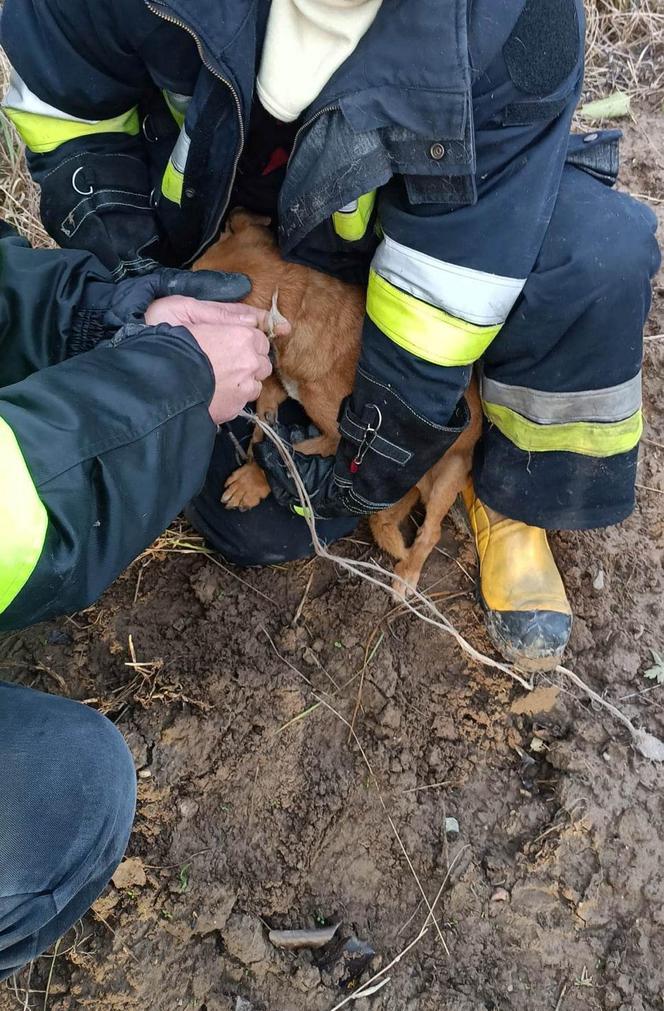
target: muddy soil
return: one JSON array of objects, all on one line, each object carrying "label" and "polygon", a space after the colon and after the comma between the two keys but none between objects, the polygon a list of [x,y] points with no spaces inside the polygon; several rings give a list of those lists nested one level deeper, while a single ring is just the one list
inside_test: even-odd
[{"label": "muddy soil", "polygon": [[[48,1011],[329,1011],[348,995],[353,966],[341,953],[342,943],[353,935],[376,951],[364,980],[416,939],[427,916],[418,881],[431,901],[445,881],[437,922],[391,971],[386,988],[349,1006],[361,1011],[587,1011],[653,1011],[664,1008],[664,813],[662,770],[635,754],[622,728],[557,679],[542,678],[533,694],[468,660],[454,643],[410,616],[390,614],[393,604],[384,594],[320,561],[252,571],[234,571],[199,553],[167,550],[140,558],[93,609],[4,640],[2,676],[89,701],[109,714],[127,736],[139,771],[139,808],[124,873],[52,953],[0,992],[1,1010],[48,1007]],[[664,689],[643,678],[654,648],[662,650],[664,423],[660,400],[664,367],[664,340],[651,340],[645,351],[646,420],[636,513],[620,527],[602,532],[558,534],[552,540],[577,615],[568,663],[651,732],[664,736]],[[488,649],[474,592],[475,561],[468,538],[446,522],[439,550],[427,564],[423,581],[458,628],[479,648]],[[661,120],[645,115],[625,133],[623,186],[656,199],[650,205],[664,217],[664,161]],[[312,927],[340,922],[337,945],[320,953],[276,950],[266,936],[269,927]],[[660,275],[648,334],[664,333],[664,284]],[[374,551],[362,529],[341,553],[364,558]],[[348,725],[363,680],[354,741]]]}]

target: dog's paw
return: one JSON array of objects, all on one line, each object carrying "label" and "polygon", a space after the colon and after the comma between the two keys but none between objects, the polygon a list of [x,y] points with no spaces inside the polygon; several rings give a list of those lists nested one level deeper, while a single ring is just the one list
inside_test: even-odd
[{"label": "dog's paw", "polygon": [[395,566],[395,577],[392,583],[392,590],[394,597],[398,600],[403,601],[407,600],[413,596],[416,589],[420,574],[420,572],[412,570],[402,561]]},{"label": "dog's paw", "polygon": [[251,462],[244,465],[230,475],[225,484],[225,489],[221,497],[222,504],[229,509],[237,509],[244,511],[254,508],[270,494],[270,488],[264,473],[256,463]]}]

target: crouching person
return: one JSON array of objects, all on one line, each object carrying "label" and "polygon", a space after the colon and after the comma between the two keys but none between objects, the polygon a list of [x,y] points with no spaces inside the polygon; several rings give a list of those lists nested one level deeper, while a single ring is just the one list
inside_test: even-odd
[{"label": "crouching person", "polygon": [[[271,371],[265,314],[243,305],[229,304],[247,294],[251,285],[242,275],[191,273],[163,268],[117,285],[95,256],[77,251],[33,250],[8,228],[0,227],[0,632],[18,628],[88,605],[168,525],[203,484],[219,424],[232,418],[260,393],[261,383]],[[0,767],[3,783],[0,811],[0,980],[37,956],[76,921],[102,891],[122,857],[131,830],[135,801],[135,776],[131,756],[119,732],[107,719],[83,704],[0,682]]]}]

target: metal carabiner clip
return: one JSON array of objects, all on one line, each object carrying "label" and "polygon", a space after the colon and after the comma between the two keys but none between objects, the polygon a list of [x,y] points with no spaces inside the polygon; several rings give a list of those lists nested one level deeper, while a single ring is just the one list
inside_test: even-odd
[{"label": "metal carabiner clip", "polygon": [[375,411],[377,415],[377,421],[375,426],[368,422],[366,426],[363,438],[356,455],[352,460],[349,467],[350,472],[354,474],[358,471],[368,451],[371,447],[377,436],[382,423],[382,414],[378,405],[370,405]]},{"label": "metal carabiner clip", "polygon": [[80,172],[84,171],[84,167],[80,165],[80,167],[76,169],[72,176],[71,184],[75,192],[83,196],[88,196],[93,194],[94,190],[91,185],[88,191],[86,191],[79,189],[76,182],[77,177]]}]

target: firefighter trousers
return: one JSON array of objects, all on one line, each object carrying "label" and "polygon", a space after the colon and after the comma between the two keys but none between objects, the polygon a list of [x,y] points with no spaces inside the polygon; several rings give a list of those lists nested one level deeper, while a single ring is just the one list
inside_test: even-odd
[{"label": "firefighter trousers", "polygon": [[[615,191],[584,170],[568,163],[564,168],[556,203],[537,261],[505,325],[476,366],[480,374],[485,428],[475,454],[474,483],[482,501],[510,518],[548,529],[582,529],[616,524],[633,510],[638,441],[642,426],[641,393],[642,335],[651,300],[651,280],[661,262],[655,236],[656,218],[648,208],[626,194]],[[206,488],[189,509],[189,518],[228,560],[247,565],[303,557],[312,551],[306,523],[268,499],[249,513],[228,512],[218,501],[225,479],[239,463],[228,434],[220,434]],[[449,398],[449,416],[463,390],[463,369],[446,370],[451,380],[441,384],[441,395]],[[332,540],[349,532],[355,521],[321,521],[321,535]]]}]

